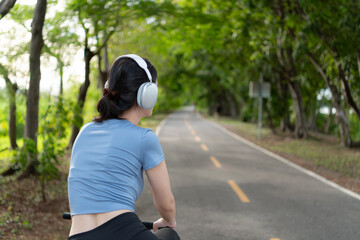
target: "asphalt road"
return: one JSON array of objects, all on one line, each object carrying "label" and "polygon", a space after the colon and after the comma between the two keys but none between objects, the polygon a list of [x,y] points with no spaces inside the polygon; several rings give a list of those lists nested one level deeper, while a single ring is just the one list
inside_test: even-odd
[{"label": "asphalt road", "polygon": [[[175,196],[177,208],[177,230],[182,240],[210,240],[214,239],[233,240],[245,239],[252,240],[310,240],[360,240],[360,199],[345,193],[265,153],[234,138],[222,130],[213,123],[203,119],[188,108],[170,115],[162,126],[159,136],[166,158],[173,192]],[[146,183],[142,197],[137,202],[136,212],[143,221],[155,221],[159,216],[153,206],[150,189]]]}]

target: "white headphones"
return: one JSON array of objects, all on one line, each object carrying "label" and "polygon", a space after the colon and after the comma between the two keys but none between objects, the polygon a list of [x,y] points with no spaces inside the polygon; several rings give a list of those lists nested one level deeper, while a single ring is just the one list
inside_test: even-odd
[{"label": "white headphones", "polygon": [[[114,62],[121,58],[130,58],[134,60],[138,65],[140,67],[144,70],[148,77],[149,81],[142,84],[139,88],[137,94],[137,102],[140,107],[144,109],[150,109],[154,107],[157,101],[158,93],[158,89],[157,85],[153,82],[152,81],[152,77],[147,67],[147,64],[144,59],[143,60],[140,56],[133,54],[126,54],[128,55],[123,55],[116,58]],[[108,81],[106,81],[104,88],[108,87]]]}]

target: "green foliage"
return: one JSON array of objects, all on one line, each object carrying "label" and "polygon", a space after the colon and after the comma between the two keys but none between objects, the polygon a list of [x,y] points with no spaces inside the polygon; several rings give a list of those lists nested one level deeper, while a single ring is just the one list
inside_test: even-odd
[{"label": "green foliage", "polygon": [[35,143],[32,139],[26,138],[24,138],[23,141],[23,145],[21,149],[16,149],[18,150],[13,151],[14,153],[12,165],[12,168],[18,170],[24,170],[27,166],[27,162],[28,158],[36,158],[38,153],[36,148]]},{"label": "green foliage", "polygon": [[42,141],[42,150],[39,155],[39,164],[37,167],[40,177],[43,181],[47,181],[55,177],[57,177],[59,172],[58,168],[59,162],[59,158],[66,152],[64,151],[65,147],[64,142],[61,141],[62,138],[66,137],[65,131],[69,126],[69,119],[68,121],[69,110],[64,107],[64,100],[60,97],[53,103],[49,102],[48,108],[44,114],[41,118],[42,120],[39,131]]},{"label": "green foliage", "polygon": [[[206,109],[212,114],[218,104],[222,107],[222,115],[231,116],[248,122],[255,121],[257,117],[257,99],[250,98],[248,92],[250,81],[258,81],[261,71],[264,76],[264,80],[271,83],[271,98],[264,101],[264,119],[270,119],[278,127],[285,117],[290,116],[291,124],[295,123],[294,108],[287,81],[297,81],[300,85],[306,117],[315,116],[316,127],[320,132],[324,129],[329,115],[319,114],[321,107],[332,107],[331,98],[323,99],[318,98],[330,88],[308,57],[308,53],[313,54],[331,83],[341,91],[341,84],[339,80],[339,65],[343,67],[354,100],[358,105],[360,101],[360,78],[356,52],[360,47],[359,6],[357,2],[341,0],[336,2],[312,1],[281,1],[277,3],[270,1],[260,0],[256,2],[249,0],[240,1],[200,0],[178,1],[148,1],[72,0],[67,2],[65,11],[56,10],[47,16],[44,28],[44,55],[56,58],[58,71],[62,77],[63,68],[72,64],[72,54],[81,47],[87,47],[92,51],[99,49],[110,33],[113,34],[108,44],[109,63],[119,55],[127,53],[135,53],[149,58],[158,70],[159,98],[153,113],[168,112],[186,104],[195,104],[200,109]],[[76,80],[64,93],[64,97],[54,103],[49,102],[43,93],[40,97],[40,121],[38,146],[40,166],[39,171],[45,173],[49,176],[56,175],[52,168],[57,164],[56,156],[61,155],[72,124],[79,127],[97,115],[96,106],[101,94],[97,84],[97,63],[91,62],[91,82],[83,110],[75,103],[81,80]],[[28,44],[19,43],[15,46],[1,51],[10,63],[5,65],[15,76],[28,74],[22,66],[16,66],[16,60],[29,51]],[[34,6],[16,4],[8,17],[28,30]],[[26,90],[20,89],[17,93],[17,135],[20,147],[25,124]],[[348,117],[351,136],[354,140],[360,139],[359,120],[342,97],[341,104],[349,112]],[[0,148],[7,148],[8,114],[1,114],[0,119]],[[25,139],[24,149],[16,152],[15,159],[20,159],[20,168],[24,167],[22,162],[31,151],[31,144]],[[8,113],[7,96],[6,90],[0,89],[0,110],[4,113]],[[328,132],[334,134],[339,132],[337,120],[333,119]],[[18,30],[2,35],[16,43]],[[282,55],[287,64],[282,64],[279,55]],[[88,44],[83,46],[84,36],[88,39]],[[48,8],[52,8],[56,1],[52,1]],[[294,68],[296,73],[289,74]]]},{"label": "green foliage", "polygon": [[349,123],[351,131],[350,133],[352,137],[352,139],[359,140],[360,138],[360,125],[359,120],[356,116],[355,114],[351,114],[349,118]]},{"label": "green foliage", "polygon": [[29,21],[32,19],[35,7],[35,5],[23,5],[16,3],[18,4],[15,4],[11,11],[10,10],[9,14],[12,20],[21,25],[26,29],[29,31],[27,24],[27,21]]}]

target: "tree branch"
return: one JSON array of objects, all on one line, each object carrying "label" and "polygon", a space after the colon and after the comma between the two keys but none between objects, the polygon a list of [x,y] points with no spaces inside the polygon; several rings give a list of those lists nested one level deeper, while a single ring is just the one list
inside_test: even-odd
[{"label": "tree branch", "polygon": [[17,0],[2,0],[0,3],[0,16],[1,14],[0,19],[1,19],[9,12],[14,5],[16,1]]},{"label": "tree branch", "polygon": [[11,83],[11,82],[8,76],[9,73],[7,69],[0,63],[0,74],[3,75],[4,79],[6,83],[6,85],[10,83]]},{"label": "tree branch", "polygon": [[316,69],[320,74],[326,82],[329,86],[330,84],[330,82],[324,70],[321,66],[319,62],[315,59],[314,55],[311,52],[307,52],[307,54],[310,60]]},{"label": "tree branch", "polygon": [[114,32],[115,32],[115,29],[111,31],[106,37],[104,41],[100,47],[98,47],[98,48],[94,53],[94,55],[98,55],[102,49],[103,48],[104,48]]},{"label": "tree branch", "polygon": [[360,47],[357,51],[357,62],[359,75],[360,77]]}]

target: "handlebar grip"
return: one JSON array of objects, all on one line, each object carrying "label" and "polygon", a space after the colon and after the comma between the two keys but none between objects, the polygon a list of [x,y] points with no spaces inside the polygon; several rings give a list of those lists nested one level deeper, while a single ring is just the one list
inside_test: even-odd
[{"label": "handlebar grip", "polygon": [[69,213],[63,213],[63,219],[71,220],[71,214]]}]

